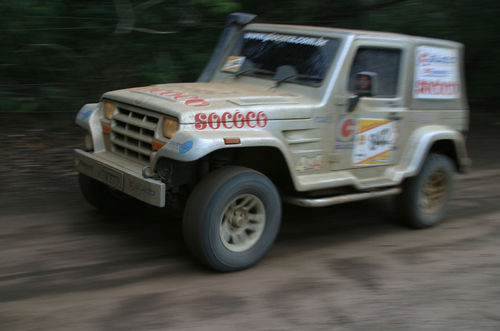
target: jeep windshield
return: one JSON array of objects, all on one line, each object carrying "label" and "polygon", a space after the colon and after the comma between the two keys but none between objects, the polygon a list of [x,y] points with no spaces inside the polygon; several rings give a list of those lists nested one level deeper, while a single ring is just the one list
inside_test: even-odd
[{"label": "jeep windshield", "polygon": [[245,75],[275,80],[278,84],[282,82],[288,82],[313,86],[320,86],[327,73],[341,41],[337,39],[287,34],[259,32],[244,32],[232,50],[222,69],[226,72],[233,72],[236,76]]}]

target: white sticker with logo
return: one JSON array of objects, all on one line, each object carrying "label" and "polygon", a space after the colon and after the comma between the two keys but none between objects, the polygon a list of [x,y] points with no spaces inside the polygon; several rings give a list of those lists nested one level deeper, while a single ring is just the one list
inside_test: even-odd
[{"label": "white sticker with logo", "polygon": [[425,46],[421,46],[416,49],[414,85],[413,92],[414,98],[427,99],[453,99],[460,97],[460,88],[458,71],[458,53],[456,49],[450,49],[438,47]]},{"label": "white sticker with logo", "polygon": [[396,135],[394,121],[378,119],[359,119],[357,129],[353,153],[353,164],[356,166],[361,166],[384,165],[392,163],[392,156],[394,147],[394,143]]},{"label": "white sticker with logo", "polygon": [[242,56],[232,56],[228,57],[222,69],[223,71],[232,72],[237,72],[242,66],[244,62],[246,57]]},{"label": "white sticker with logo", "polygon": [[320,169],[324,167],[324,159],[322,155],[317,155],[315,156],[302,156],[297,162],[295,166],[295,170],[299,172],[302,172],[312,170],[316,170]]}]

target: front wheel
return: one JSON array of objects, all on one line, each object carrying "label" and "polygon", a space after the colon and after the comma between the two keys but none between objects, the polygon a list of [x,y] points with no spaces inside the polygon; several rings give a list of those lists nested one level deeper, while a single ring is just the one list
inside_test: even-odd
[{"label": "front wheel", "polygon": [[408,225],[412,227],[421,229],[431,227],[438,224],[444,219],[454,188],[454,177],[455,167],[452,161],[448,157],[438,154],[430,154],[423,166],[420,172],[416,177],[408,178],[403,184],[403,191],[397,198],[397,207],[404,222]]},{"label": "front wheel", "polygon": [[200,261],[216,270],[226,272],[239,270],[247,268],[255,264],[265,255],[272,245],[279,230],[281,219],[281,202],[280,197],[273,183],[264,175],[248,168],[231,166],[218,169],[205,178],[195,187],[186,204],[183,222],[183,229],[185,241],[193,253]]}]

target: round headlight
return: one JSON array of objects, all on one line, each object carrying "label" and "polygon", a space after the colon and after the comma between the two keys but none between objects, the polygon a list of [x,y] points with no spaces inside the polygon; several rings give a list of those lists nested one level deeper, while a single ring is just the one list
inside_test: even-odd
[{"label": "round headlight", "polygon": [[171,139],[177,131],[178,129],[178,123],[175,119],[169,118],[165,118],[163,122],[163,135],[169,139]]},{"label": "round headlight", "polygon": [[104,101],[103,108],[104,115],[107,120],[111,120],[113,116],[115,109],[115,104],[111,102],[107,101]]}]

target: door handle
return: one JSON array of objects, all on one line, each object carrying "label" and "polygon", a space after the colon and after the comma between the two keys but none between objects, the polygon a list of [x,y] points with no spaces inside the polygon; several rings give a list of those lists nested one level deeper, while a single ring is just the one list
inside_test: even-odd
[{"label": "door handle", "polygon": [[359,95],[354,95],[348,98],[347,108],[347,112],[352,112],[356,107],[360,99]]},{"label": "door handle", "polygon": [[402,116],[397,113],[394,113],[390,114],[387,118],[387,119],[392,120],[398,120],[402,119]]}]

